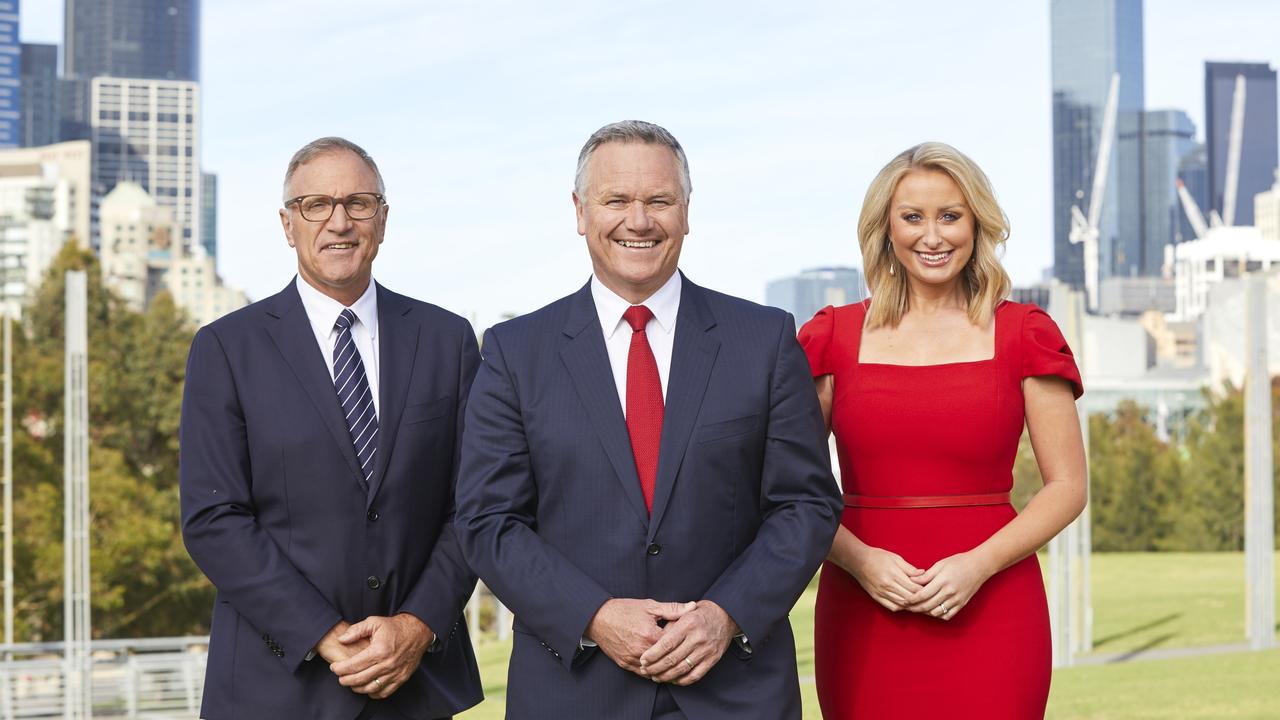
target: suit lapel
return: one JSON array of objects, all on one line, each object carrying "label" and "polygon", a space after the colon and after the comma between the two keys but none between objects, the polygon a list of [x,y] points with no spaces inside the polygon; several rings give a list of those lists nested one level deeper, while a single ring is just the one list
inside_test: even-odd
[{"label": "suit lapel", "polygon": [[420,327],[410,316],[412,306],[403,302],[401,298],[377,285],[378,304],[379,384],[379,413],[378,444],[367,502],[372,504],[385,478],[398,429],[405,406],[406,392],[415,365]]},{"label": "suit lapel", "polygon": [[563,330],[570,339],[561,352],[562,359],[626,497],[644,526],[649,525],[649,515],[640,486],[629,438],[598,316],[588,284],[571,298],[569,318]]},{"label": "suit lapel", "polygon": [[718,352],[719,342],[709,331],[716,324],[705,299],[705,291],[682,276],[681,297],[673,345],[660,446],[653,512],[650,527],[650,541],[657,531],[673,492],[675,481],[689,442],[691,433],[700,411],[710,375]]},{"label": "suit lapel", "polygon": [[292,370],[310,398],[352,473],[352,481],[359,483],[360,470],[344,415],[338,402],[335,388],[324,358],[317,345],[315,336],[295,285],[291,282],[288,287],[274,298],[275,302],[268,305],[267,312],[273,321],[266,323],[266,329],[276,347]]}]

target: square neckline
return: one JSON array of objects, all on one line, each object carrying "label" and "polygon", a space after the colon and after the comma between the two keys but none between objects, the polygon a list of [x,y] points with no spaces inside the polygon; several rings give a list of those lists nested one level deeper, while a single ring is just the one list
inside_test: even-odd
[{"label": "square neckline", "polygon": [[992,321],[994,326],[992,335],[993,343],[992,357],[985,359],[914,365],[893,363],[865,362],[861,361],[862,339],[865,330],[866,312],[869,308],[870,297],[860,303],[863,307],[863,317],[858,326],[857,344],[854,367],[918,368],[935,368],[977,365],[995,362],[999,353],[1000,327],[998,320],[1001,309],[1010,302],[1006,300],[1001,300],[993,311]]}]

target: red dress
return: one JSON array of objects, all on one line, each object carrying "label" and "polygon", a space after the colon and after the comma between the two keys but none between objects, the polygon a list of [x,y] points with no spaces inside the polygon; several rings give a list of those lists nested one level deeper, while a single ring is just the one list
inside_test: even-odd
[{"label": "red dress", "polygon": [[[845,493],[866,496],[914,497],[1008,492],[1012,486],[1012,469],[1024,422],[1023,377],[1053,375],[1070,380],[1077,398],[1082,391],[1078,370],[1063,337],[1049,316],[1034,306],[1005,302],[995,312],[995,356],[989,360],[922,366],[907,366],[857,362],[866,304],[822,309],[798,334],[815,376],[834,375],[832,421]],[[937,718],[1025,719],[1043,717],[1051,676],[1051,642],[1045,592],[1037,558],[1033,554],[989,579],[950,622],[911,612],[892,613],[875,602],[848,573],[828,562],[821,573],[815,619],[815,651],[817,691],[825,720]],[[865,543],[897,553],[914,566],[925,570],[942,558],[975,548],[1017,515],[1011,504],[887,509],[846,506],[841,523]]]}]

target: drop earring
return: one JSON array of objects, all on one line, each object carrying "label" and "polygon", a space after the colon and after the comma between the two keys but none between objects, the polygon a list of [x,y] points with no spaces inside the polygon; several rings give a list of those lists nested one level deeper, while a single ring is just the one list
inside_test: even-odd
[{"label": "drop earring", "polygon": [[894,268],[892,247],[891,240],[886,242],[886,249],[889,256],[888,260],[889,264],[889,273],[892,277],[896,274]]}]

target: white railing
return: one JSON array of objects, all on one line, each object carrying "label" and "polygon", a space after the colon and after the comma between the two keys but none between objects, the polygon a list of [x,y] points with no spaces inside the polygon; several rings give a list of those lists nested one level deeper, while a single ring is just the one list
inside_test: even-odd
[{"label": "white railing", "polygon": [[[153,720],[191,720],[198,718],[207,656],[207,637],[93,641],[92,646],[92,701],[94,717],[147,718]],[[0,645],[0,718],[4,720],[63,717],[66,672],[61,643]]]}]

